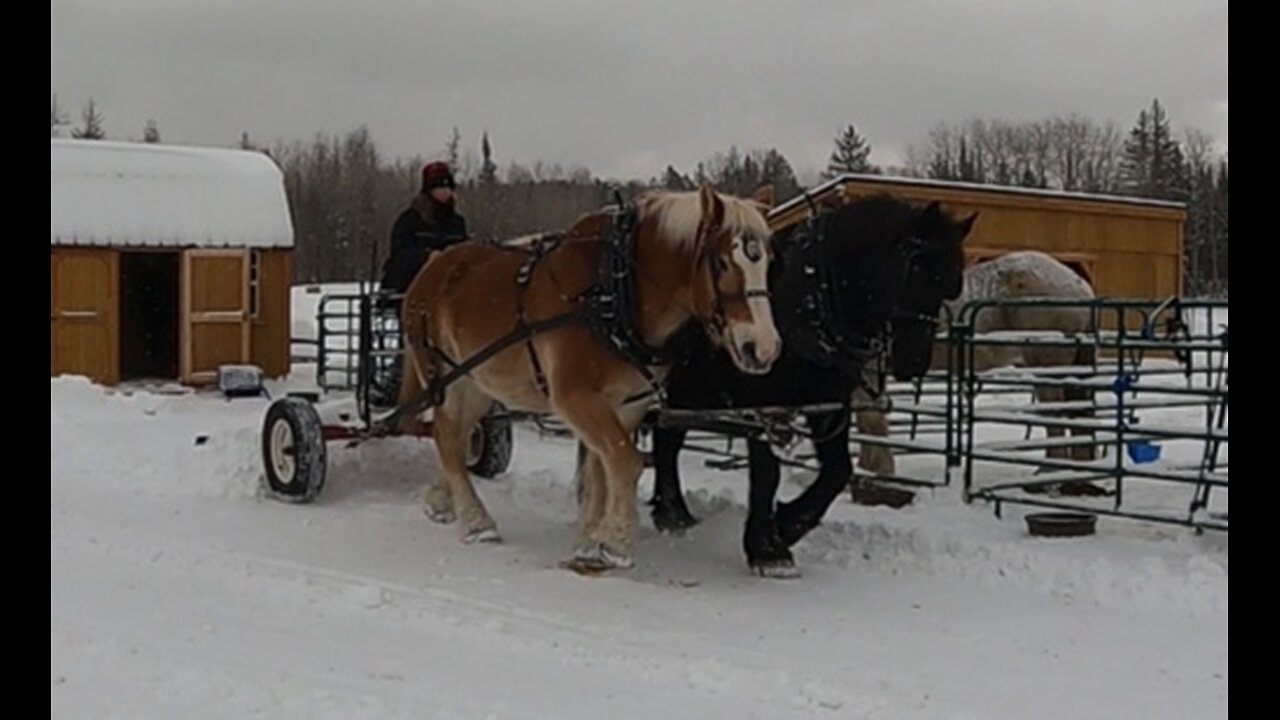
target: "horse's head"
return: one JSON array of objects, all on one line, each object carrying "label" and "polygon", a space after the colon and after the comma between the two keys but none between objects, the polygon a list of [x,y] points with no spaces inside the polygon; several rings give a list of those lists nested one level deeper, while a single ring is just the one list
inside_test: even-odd
[{"label": "horse's head", "polygon": [[781,352],[781,340],[774,323],[768,288],[769,265],[772,258],[771,232],[760,208],[767,208],[772,198],[772,188],[762,188],[751,201],[720,195],[704,184],[698,195],[700,214],[692,292],[695,313],[703,323],[713,341],[728,348],[732,360],[739,369],[750,374],[766,374]]},{"label": "horse's head", "polygon": [[936,200],[922,209],[909,233],[899,242],[900,260],[893,295],[896,299],[891,320],[892,331],[891,360],[894,376],[900,380],[914,379],[926,373],[930,367],[937,320],[944,302],[958,298],[963,288],[964,262],[963,242],[973,227],[977,212],[959,221],[942,209]]},{"label": "horse's head", "polygon": [[[918,377],[928,370],[938,314],[944,301],[958,297],[962,289],[964,263],[963,242],[977,215],[958,221],[943,212],[936,202],[922,208],[887,194],[854,200],[820,216],[815,237],[821,240],[815,245],[803,241],[785,246],[803,254],[807,248],[820,248],[818,255],[802,262],[806,277],[795,285],[811,284],[814,277],[822,283],[822,295],[799,303],[819,306],[819,322],[827,327],[828,344],[846,342],[855,357],[875,350],[887,340],[894,376],[902,380]],[[789,295],[780,306],[785,309],[798,303]]]}]

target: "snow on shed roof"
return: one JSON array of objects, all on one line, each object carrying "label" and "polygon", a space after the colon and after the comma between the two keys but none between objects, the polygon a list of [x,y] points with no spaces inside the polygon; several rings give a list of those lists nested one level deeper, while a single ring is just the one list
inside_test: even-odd
[{"label": "snow on shed roof", "polygon": [[158,144],[51,139],[51,245],[183,247],[293,247],[293,232],[282,174],[272,160],[260,152]]},{"label": "snow on shed roof", "polygon": [[[1073,200],[1127,206],[1174,210],[1185,210],[1187,205],[1178,202],[1127,196],[1122,196],[1059,190],[1001,186],[1000,185],[895,176],[845,173],[807,190],[811,198],[820,197],[847,183],[892,186],[911,186],[944,190],[963,190],[995,195],[1023,196],[1068,201]],[[770,216],[775,217],[807,202],[803,195],[798,195],[770,209]]]}]

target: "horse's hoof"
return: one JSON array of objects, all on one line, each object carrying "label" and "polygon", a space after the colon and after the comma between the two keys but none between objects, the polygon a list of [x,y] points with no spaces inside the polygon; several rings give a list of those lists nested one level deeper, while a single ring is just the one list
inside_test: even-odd
[{"label": "horse's hoof", "polygon": [[752,561],[749,564],[754,573],[762,578],[787,580],[800,578],[802,574],[792,559],[775,559]]},{"label": "horse's hoof", "polygon": [[780,510],[775,514],[775,525],[777,536],[784,546],[789,548],[795,545],[820,524],[819,521],[806,517],[792,517],[790,513]]},{"label": "horse's hoof", "polygon": [[574,557],[567,563],[570,568],[580,572],[601,572],[614,569],[628,569],[634,566],[634,560],[631,555],[612,551],[603,543],[593,542],[582,546],[575,550]]},{"label": "horse's hoof", "polygon": [[571,571],[579,575],[590,577],[597,577],[605,574],[609,568],[597,563],[584,561],[577,558],[570,558],[559,563],[560,567]]},{"label": "horse's hoof", "polygon": [[463,539],[464,544],[497,544],[501,542],[501,537],[495,528],[486,528],[468,533]]},{"label": "horse's hoof", "polygon": [[446,510],[437,509],[429,505],[424,505],[423,509],[428,518],[433,521],[440,524],[452,524],[456,519],[456,514],[452,509]]},{"label": "horse's hoof", "polygon": [[651,515],[655,528],[660,532],[674,534],[682,532],[699,524],[700,520],[684,509],[673,509],[659,505],[654,508]]}]

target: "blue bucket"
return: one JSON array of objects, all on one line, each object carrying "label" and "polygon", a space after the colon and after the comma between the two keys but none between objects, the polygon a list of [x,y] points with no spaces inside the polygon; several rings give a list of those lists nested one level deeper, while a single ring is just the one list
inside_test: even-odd
[{"label": "blue bucket", "polygon": [[1159,459],[1161,454],[1161,450],[1160,446],[1146,440],[1140,440],[1127,442],[1127,450],[1129,458],[1135,463],[1140,464],[1144,464],[1153,462]]}]

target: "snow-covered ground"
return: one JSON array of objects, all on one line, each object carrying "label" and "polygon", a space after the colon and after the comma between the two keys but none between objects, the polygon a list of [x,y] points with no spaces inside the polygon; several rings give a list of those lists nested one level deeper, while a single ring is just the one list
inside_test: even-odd
[{"label": "snow-covered ground", "polygon": [[[1052,540],[1029,537],[1016,509],[997,520],[987,505],[964,506],[955,487],[924,494],[904,511],[856,506],[841,498],[825,523],[797,548],[805,578],[791,583],[758,579],[746,572],[740,548],[746,481],[742,473],[710,470],[694,452],[683,457],[686,485],[703,524],[679,539],[656,534],[645,519],[635,570],[600,578],[583,578],[557,567],[570,552],[573,532],[572,444],[521,427],[512,471],[479,487],[505,538],[499,547],[462,546],[453,527],[434,525],[420,511],[418,494],[437,462],[430,442],[397,439],[329,450],[329,484],[316,505],[291,507],[259,496],[260,428],[266,400],[111,392],[76,378],[51,379],[51,717],[542,718],[1225,718],[1228,706],[1228,543],[1225,535],[1101,518],[1096,537]],[[792,494],[805,476],[795,472],[783,491]],[[301,304],[299,323],[315,311]]]}]

